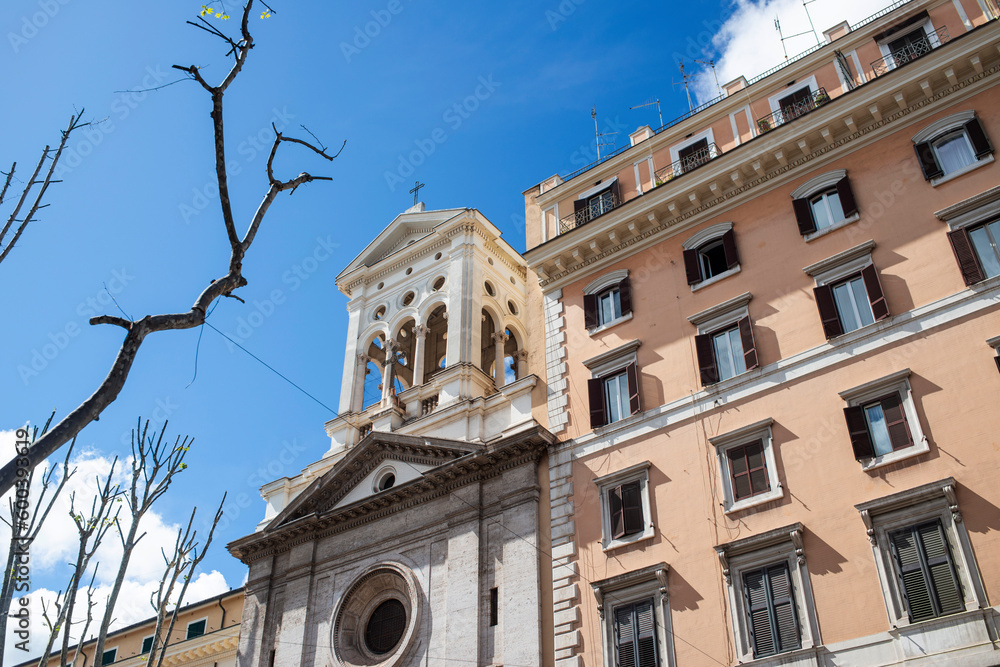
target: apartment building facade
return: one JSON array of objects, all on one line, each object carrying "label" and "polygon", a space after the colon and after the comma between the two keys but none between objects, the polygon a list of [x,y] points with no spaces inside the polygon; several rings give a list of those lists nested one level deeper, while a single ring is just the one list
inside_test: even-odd
[{"label": "apartment building facade", "polygon": [[910,0],[852,26],[845,23],[826,31],[826,43],[757,78],[729,82],[724,96],[657,130],[640,128],[627,147],[567,177],[555,176],[525,192],[528,266],[543,292],[547,426],[562,441],[550,451],[553,658],[556,665],[871,665],[916,664],[993,665],[1000,663],[997,604],[1000,594],[1000,490],[997,485],[1000,421],[994,401],[1000,387],[1000,171],[992,148],[1000,138],[1000,29],[995,6],[978,0]]}]

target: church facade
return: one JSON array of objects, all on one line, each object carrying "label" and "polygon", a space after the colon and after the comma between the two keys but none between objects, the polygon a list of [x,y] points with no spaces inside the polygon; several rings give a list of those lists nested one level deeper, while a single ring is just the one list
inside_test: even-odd
[{"label": "church facade", "polygon": [[547,450],[555,438],[531,416],[538,388],[523,315],[528,311],[525,263],[484,216],[471,208],[427,212],[420,204],[397,217],[337,278],[338,288],[348,297],[349,324],[340,415],[326,424],[331,450],[296,477],[280,479],[262,488],[268,510],[256,533],[228,545],[231,552],[250,566],[238,660],[240,665],[337,665],[352,666],[442,664],[542,664],[546,649],[544,610],[551,608],[548,559]]}]

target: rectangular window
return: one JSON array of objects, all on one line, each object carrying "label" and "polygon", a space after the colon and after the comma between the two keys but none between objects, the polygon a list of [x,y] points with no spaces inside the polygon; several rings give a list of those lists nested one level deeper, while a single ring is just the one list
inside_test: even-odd
[{"label": "rectangular window", "polygon": [[108,665],[114,663],[116,660],[117,652],[117,648],[113,648],[104,651],[102,655],[101,661],[101,665]]},{"label": "rectangular window", "polygon": [[804,196],[793,199],[793,209],[800,233],[804,236],[832,226],[858,214],[858,207],[848,178],[845,174],[830,187],[829,181],[811,192],[804,193],[798,192]]},{"label": "rectangular window", "polygon": [[685,147],[678,150],[678,155],[681,166],[681,173],[686,172],[703,164],[711,159],[707,139],[701,139]]},{"label": "rectangular window", "polygon": [[599,319],[600,323],[608,323],[622,316],[620,293],[617,286],[598,295]]},{"label": "rectangular window", "polygon": [[719,236],[710,239],[693,248],[688,248],[683,251],[683,255],[687,280],[689,285],[694,285],[736,268],[739,264],[739,257],[733,230],[729,229]]},{"label": "rectangular window", "polygon": [[724,380],[746,371],[743,349],[738,326],[716,334],[712,337],[716,361],[720,380]]},{"label": "rectangular window", "polygon": [[910,621],[915,622],[962,611],[965,607],[961,590],[946,538],[939,520],[890,533],[890,547]]},{"label": "rectangular window", "polygon": [[142,645],[140,653],[145,654],[150,652],[152,648],[154,638],[154,634],[144,638],[142,642]]},{"label": "rectangular window", "polygon": [[833,286],[833,294],[841,324],[845,333],[873,323],[874,320],[861,277],[857,276]]},{"label": "rectangular window", "polygon": [[653,602],[651,599],[616,607],[614,611],[614,629],[615,647],[618,667],[654,667],[658,666],[655,633],[655,622]]},{"label": "rectangular window", "polygon": [[490,589],[490,617],[489,624],[491,628],[498,625],[498,587],[494,587]]},{"label": "rectangular window", "polygon": [[608,505],[610,517],[611,537],[616,540],[634,534],[644,532],[645,526],[642,504],[641,484],[638,480],[614,487],[608,490]]},{"label": "rectangular window", "polygon": [[856,459],[863,460],[885,455],[912,446],[913,442],[909,426],[907,422],[901,396],[898,392],[894,392],[879,399],[848,407],[844,409],[854,453]]},{"label": "rectangular window", "polygon": [[770,491],[762,440],[759,440],[749,444],[728,449],[726,453],[729,460],[729,465],[734,501],[739,501],[752,496]]},{"label": "rectangular window", "polygon": [[971,285],[1000,274],[1000,219],[979,226],[970,228],[962,228],[949,232],[948,236],[966,284]]},{"label": "rectangular window", "polygon": [[779,99],[778,104],[783,118],[782,122],[786,122],[806,113],[815,106],[810,88],[808,86],[798,90],[787,96]]},{"label": "rectangular window", "polygon": [[962,170],[984,159],[993,152],[993,147],[979,118],[975,116],[963,123],[957,124],[926,141],[919,141],[913,145],[925,179],[931,181]]},{"label": "rectangular window", "polygon": [[828,339],[853,331],[888,317],[889,313],[877,271],[873,265],[867,265],[859,274],[855,274],[839,281],[815,287],[814,291],[825,334]]},{"label": "rectangular window", "polygon": [[198,621],[190,623],[187,626],[186,639],[190,639],[201,636],[205,634],[207,620],[203,619]]},{"label": "rectangular window", "polygon": [[622,280],[610,286],[591,293],[584,294],[584,312],[586,328],[592,329],[612,323],[632,312],[632,303],[630,283],[627,274]]},{"label": "rectangular window", "polygon": [[755,659],[799,648],[800,644],[791,580],[787,563],[783,562],[771,566],[744,572],[743,577],[746,613]]},{"label": "rectangular window", "polygon": [[758,366],[758,360],[750,321],[748,316],[740,319],[733,325],[709,334],[700,334],[695,337],[695,344],[702,384],[706,387],[743,373]]},{"label": "rectangular window", "polygon": [[634,362],[621,369],[588,381],[588,390],[590,402],[591,427],[596,428],[622,420],[640,411],[637,367]]},{"label": "rectangular window", "polygon": [[628,387],[627,376],[625,372],[622,372],[604,379],[605,401],[607,419],[607,423],[613,423],[622,419],[629,414],[628,403]]},{"label": "rectangular window", "polygon": [[887,46],[895,66],[900,66],[920,56],[925,54],[931,50],[931,46],[923,27],[919,27],[914,30],[888,42]]}]

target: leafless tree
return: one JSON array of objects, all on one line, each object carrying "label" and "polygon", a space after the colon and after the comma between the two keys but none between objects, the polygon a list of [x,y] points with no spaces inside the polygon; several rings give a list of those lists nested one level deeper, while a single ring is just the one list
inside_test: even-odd
[{"label": "leafless tree", "polygon": [[[37,536],[48,515],[68,480],[72,477],[77,469],[69,469],[69,460],[75,444],[75,439],[67,449],[66,458],[61,467],[62,474],[51,496],[46,500],[46,496],[53,483],[53,478],[60,466],[53,466],[44,473],[42,480],[42,486],[26,524],[22,528],[21,513],[17,511],[13,496],[9,499],[11,538],[9,546],[5,575],[0,592],[0,656],[4,656],[7,623],[16,582],[15,571],[17,556],[26,552]],[[30,489],[35,471],[31,469],[26,479],[25,488]],[[38,436],[38,428],[34,427],[32,434],[32,440]],[[52,416],[40,431],[45,432],[50,424]],[[6,519],[0,518],[6,523]]]},{"label": "leafless tree", "polygon": [[103,655],[105,641],[120,591],[124,582],[132,552],[145,535],[139,532],[139,526],[143,517],[153,504],[167,491],[174,476],[186,468],[184,460],[193,440],[189,436],[177,437],[172,444],[164,439],[167,422],[157,434],[155,428],[150,434],[148,419],[143,426],[141,418],[132,432],[132,447],[130,487],[124,495],[131,517],[127,534],[122,530],[120,522],[115,523],[123,550],[116,578],[109,596],[96,643],[95,656]]},{"label": "leafless tree", "polygon": [[[333,180],[327,177],[313,176],[305,172],[287,180],[276,179],[273,170],[274,157],[282,143],[294,143],[305,147],[326,160],[333,161],[341,152],[330,155],[322,144],[318,146],[303,140],[285,136],[274,128],[275,136],[266,165],[269,186],[242,236],[237,231],[228,186],[223,118],[223,101],[225,93],[241,71],[254,44],[249,28],[249,19],[255,0],[246,0],[240,22],[240,37],[230,38],[206,21],[192,24],[222,39],[235,61],[222,82],[214,86],[203,78],[200,67],[174,65],[199,85],[211,96],[216,178],[218,183],[219,200],[225,231],[231,249],[227,273],[211,282],[201,293],[187,312],[149,315],[134,321],[116,316],[105,315],[91,318],[91,325],[108,324],[121,327],[126,333],[110,371],[93,394],[28,449],[29,465],[37,465],[76,435],[114,401],[123,387],[140,347],[147,335],[161,331],[193,328],[203,324],[209,307],[219,297],[231,297],[240,300],[233,292],[248,283],[243,274],[243,262],[272,203],[282,191],[294,192],[300,185],[316,180]],[[0,469],[0,496],[10,490],[16,479],[16,465],[12,462]]]},{"label": "leafless tree", "polygon": [[[39,659],[37,667],[46,667],[50,653],[61,628],[61,624],[63,617],[64,600],[62,591],[58,591],[55,599],[51,604],[47,604],[44,598],[41,599],[42,617],[45,624],[49,631],[46,648]],[[54,614],[50,616],[50,611],[54,606]]]},{"label": "leafless tree", "polygon": [[[173,551],[170,555],[163,551],[165,568],[158,587],[151,595],[150,603],[155,612],[156,623],[147,664],[151,667],[161,667],[165,656],[165,649],[174,628],[178,612],[182,605],[188,587],[194,575],[195,570],[205,556],[212,542],[215,529],[222,516],[226,495],[224,494],[216,513],[204,545],[200,545],[196,539],[197,533],[193,526],[197,508],[193,510],[186,528],[179,530]],[[175,601],[172,599],[174,590],[179,580],[183,580]],[[164,633],[164,625],[169,613],[169,622]]]},{"label": "leafless tree", "polygon": [[[50,184],[60,182],[51,180],[71,132],[90,123],[81,123],[82,111],[78,114],[71,116],[67,129],[62,131],[60,143],[54,151],[46,145],[33,173],[25,184],[14,208],[0,232],[0,264],[5,259],[20,238],[26,227],[35,220],[35,216],[40,209],[46,207],[42,202]],[[17,164],[15,160],[7,173],[0,172],[6,178],[0,193],[0,206],[4,202],[15,173]],[[34,195],[34,199],[23,217],[18,218],[36,185],[40,186]],[[47,160],[51,160],[43,180],[37,180]],[[18,226],[4,246],[4,240],[16,222]]]}]

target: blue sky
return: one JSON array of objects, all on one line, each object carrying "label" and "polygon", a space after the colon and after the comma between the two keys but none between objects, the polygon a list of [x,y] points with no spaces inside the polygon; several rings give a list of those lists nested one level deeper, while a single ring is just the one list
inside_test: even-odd
[{"label": "blue sky", "polygon": [[[723,84],[741,73],[749,77],[780,62],[782,49],[770,20],[779,13],[786,34],[809,29],[801,3],[784,0],[763,4],[566,1],[469,3],[381,0],[353,3],[288,3],[276,0],[274,17],[250,23],[257,46],[225,99],[230,180],[238,228],[244,229],[267,187],[264,169],[273,123],[288,134],[303,136],[302,124],[329,146],[348,145],[333,164],[284,145],[275,168],[286,179],[302,171],[333,177],[277,198],[244,264],[243,304],[227,298],[219,302],[208,321],[314,396],[304,394],[211,329],[158,333],[146,339],[120,398],[83,432],[77,445],[94,459],[127,454],[129,431],[141,414],[195,439],[186,470],[158,506],[165,534],[195,506],[206,517],[228,490],[227,512],[203,571],[218,571],[229,586],[240,586],[246,570],[222,545],[252,531],[265,510],[257,488],[270,479],[294,474],[328,450],[323,424],[338,406],[346,322],[345,299],[335,288],[334,277],[396,215],[413,203],[408,190],[418,178],[427,208],[476,207],[497,225],[515,248],[524,249],[522,191],[553,174],[572,171],[594,159],[593,105],[604,129],[616,130],[619,147],[640,124],[658,125],[656,107],[628,108],[658,97],[665,121],[688,111],[676,61],[700,76],[693,93],[701,99],[714,95],[714,78],[692,59],[716,59]],[[211,82],[220,81],[229,67],[222,41],[184,23],[195,18],[201,3],[181,1],[98,6],[78,0],[7,0],[0,9],[5,100],[0,109],[0,170],[18,162],[17,176],[26,178],[45,143],[55,144],[74,110],[85,107],[90,126],[73,135],[49,204],[0,268],[0,303],[6,316],[0,335],[0,431],[43,421],[54,406],[59,419],[92,393],[106,373],[122,338],[121,329],[86,322],[94,314],[185,312],[208,282],[226,272],[228,248],[214,191],[208,95],[190,81],[143,92],[184,78],[171,65],[198,65]],[[887,4],[820,0],[809,6],[818,31],[846,18],[855,21]],[[54,564],[35,571],[35,587],[59,588],[66,575]],[[227,6],[233,20],[212,23],[235,34],[239,5]],[[815,43],[807,35],[787,42],[791,55]]]}]

